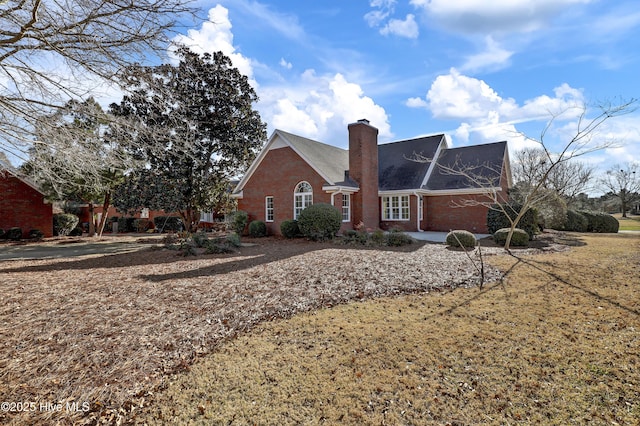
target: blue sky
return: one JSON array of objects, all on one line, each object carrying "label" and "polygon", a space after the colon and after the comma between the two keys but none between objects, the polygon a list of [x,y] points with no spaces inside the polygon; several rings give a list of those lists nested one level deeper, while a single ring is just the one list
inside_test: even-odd
[{"label": "blue sky", "polygon": [[[640,0],[492,0],[348,0],[297,1],[289,0],[230,0],[200,3],[208,22],[196,24],[175,39],[199,52],[222,50],[251,81],[261,99],[257,106],[270,133],[276,128],[346,148],[347,124],[365,117],[380,130],[380,142],[384,142],[443,132],[449,134],[454,146],[508,140],[512,152],[530,144],[517,131],[538,139],[551,112],[559,112],[574,105],[640,97]],[[614,164],[640,160],[640,111],[610,121],[597,140],[615,140],[618,146],[583,158],[604,170]],[[575,119],[559,120],[544,139],[553,150],[561,146],[576,124]]]}]

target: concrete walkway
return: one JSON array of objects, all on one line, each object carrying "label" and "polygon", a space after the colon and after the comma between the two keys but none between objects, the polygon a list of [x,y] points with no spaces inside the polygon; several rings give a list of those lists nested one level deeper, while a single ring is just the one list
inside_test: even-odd
[{"label": "concrete walkway", "polygon": [[[407,232],[407,234],[417,240],[421,240],[425,241],[434,242],[444,243],[446,239],[447,232],[436,232],[424,231],[422,232]],[[490,234],[474,234],[477,240],[490,236]]]}]

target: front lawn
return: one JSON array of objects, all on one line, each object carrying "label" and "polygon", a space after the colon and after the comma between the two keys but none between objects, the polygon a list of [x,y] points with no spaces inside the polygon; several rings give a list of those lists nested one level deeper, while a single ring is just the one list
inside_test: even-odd
[{"label": "front lawn", "polygon": [[627,218],[623,218],[621,214],[617,214],[613,216],[619,221],[620,226],[619,230],[624,231],[640,231],[640,216],[633,215],[629,215]]},{"label": "front lawn", "polygon": [[190,372],[177,376],[163,393],[158,394],[142,419],[150,424],[372,424],[640,424],[640,237],[625,235],[579,235],[570,251],[516,257],[490,256],[490,262],[506,273],[505,279],[481,290],[474,288],[378,299],[328,308],[260,325],[257,329],[228,342],[193,366]]}]

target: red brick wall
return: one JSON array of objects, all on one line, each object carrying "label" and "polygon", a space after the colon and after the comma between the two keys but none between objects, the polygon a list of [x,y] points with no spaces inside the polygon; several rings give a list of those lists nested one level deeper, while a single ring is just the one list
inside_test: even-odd
[{"label": "red brick wall", "polygon": [[[260,220],[266,223],[269,234],[280,235],[280,224],[285,220],[293,219],[294,211],[294,189],[300,181],[307,181],[313,188],[313,203],[331,203],[331,195],[321,190],[326,181],[289,147],[271,150],[268,152],[260,165],[255,171],[243,189],[243,198],[238,200],[238,209],[245,211],[249,214],[249,222],[253,220]],[[265,196],[274,196],[274,222],[266,222]],[[336,206],[341,207],[341,195],[335,195]]]},{"label": "red brick wall", "polygon": [[12,227],[19,227],[22,229],[24,238],[28,237],[28,232],[32,229],[37,229],[43,232],[45,237],[51,237],[53,234],[53,220],[52,205],[45,203],[44,196],[40,193],[14,176],[6,172],[0,172],[0,228],[6,230]]},{"label": "red brick wall", "polygon": [[425,231],[440,231],[447,232],[451,230],[458,229],[467,230],[474,233],[487,233],[486,221],[487,213],[487,208],[481,205],[458,207],[462,202],[472,200],[487,202],[486,196],[480,195],[462,195],[458,196],[437,196],[425,197],[426,205],[424,213],[427,224]]}]

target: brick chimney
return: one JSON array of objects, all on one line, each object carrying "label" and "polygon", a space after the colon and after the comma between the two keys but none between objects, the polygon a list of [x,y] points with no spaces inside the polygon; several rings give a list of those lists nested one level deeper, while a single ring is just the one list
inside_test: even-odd
[{"label": "brick chimney", "polygon": [[365,227],[374,229],[379,227],[380,219],[378,189],[378,147],[377,143],[378,129],[370,125],[368,120],[364,119],[348,125],[349,137],[349,176],[358,183],[360,190],[353,195],[352,210],[354,225],[363,222]]}]

